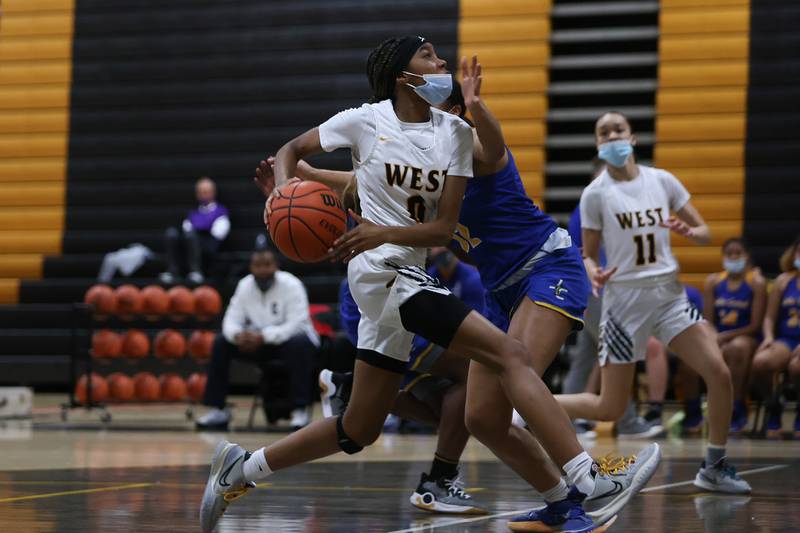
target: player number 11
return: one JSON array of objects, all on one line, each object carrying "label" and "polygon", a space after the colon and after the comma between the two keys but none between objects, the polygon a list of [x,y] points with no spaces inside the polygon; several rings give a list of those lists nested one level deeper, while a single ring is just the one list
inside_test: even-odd
[{"label": "player number 11", "polygon": [[642,235],[637,235],[633,236],[637,250],[637,256],[636,265],[641,266],[647,264],[651,264],[656,262],[656,254],[654,233],[649,233],[645,235],[647,242],[648,253],[645,259],[645,243]]}]

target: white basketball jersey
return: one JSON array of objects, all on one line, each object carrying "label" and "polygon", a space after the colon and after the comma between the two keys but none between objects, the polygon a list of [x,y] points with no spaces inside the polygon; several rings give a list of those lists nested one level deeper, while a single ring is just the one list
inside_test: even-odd
[{"label": "white basketball jersey", "polygon": [[[362,131],[375,138],[359,137],[353,147],[353,167],[357,179],[359,199],[363,217],[377,224],[387,226],[408,226],[434,220],[437,215],[438,204],[448,171],[455,175],[472,177],[472,132],[468,125],[458,117],[431,108],[432,143],[423,149],[412,143],[402,129],[390,99],[376,104],[366,104],[360,108],[343,112],[341,122],[351,120],[346,114],[351,113],[362,121]],[[402,263],[424,265],[426,249],[385,245],[373,251]],[[320,136],[324,150],[329,150],[343,145],[336,140],[337,133],[346,128],[336,125],[338,115],[320,127]],[[467,153],[465,161],[454,161],[455,157],[464,159],[463,152]]]},{"label": "white basketball jersey", "polygon": [[594,180],[583,192],[580,203],[581,223],[583,228],[601,231],[608,267],[618,269],[608,282],[643,280],[650,277],[677,272],[678,266],[670,248],[670,230],[659,225],[670,217],[670,211],[678,211],[689,201],[690,195],[679,181],[670,173],[660,169],[639,165],[639,175],[631,181],[620,181],[613,179],[606,170]]}]

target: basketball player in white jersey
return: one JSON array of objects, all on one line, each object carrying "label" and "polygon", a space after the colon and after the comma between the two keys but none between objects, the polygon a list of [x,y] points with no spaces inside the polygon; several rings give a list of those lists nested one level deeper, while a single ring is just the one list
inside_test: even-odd
[{"label": "basketball player in white jersey", "polygon": [[[253,483],[279,470],[344,451],[353,455],[377,439],[401,382],[415,332],[450,351],[467,356],[497,373],[506,396],[531,427],[551,459],[562,468],[572,489],[564,492],[558,514],[543,528],[576,532],[605,531],[583,512],[582,502],[588,495],[621,493],[624,486],[609,473],[600,471],[578,442],[568,417],[534,370],[524,345],[508,336],[455,297],[424,271],[427,247],[448,245],[454,233],[468,178],[472,176],[473,140],[471,128],[457,116],[434,109],[451,95],[452,81],[445,62],[437,57],[433,46],[418,36],[387,40],[370,54],[366,69],[376,102],[343,112],[285,145],[277,152],[273,170],[277,187],[294,177],[298,161],[308,155],[344,147],[351,148],[363,218],[351,213],[360,225],[336,242],[332,256],[348,261],[348,281],[362,315],[358,330],[358,351],[350,402],[343,416],[320,420],[252,454],[237,445],[222,441],[215,453],[200,512],[202,531],[212,531],[228,503],[243,495]],[[643,470],[637,475],[651,475]]]},{"label": "basketball player in white jersey", "polygon": [[[702,245],[710,241],[710,230],[690,201],[690,195],[678,179],[667,171],[637,164],[632,156],[636,139],[625,115],[610,111],[599,118],[594,129],[600,158],[606,160],[607,168],[584,191],[580,201],[584,261],[595,294],[604,286],[599,355],[603,373],[600,396],[588,393],[557,396],[572,418],[612,421],[621,416],[629,399],[637,361],[644,360],[648,338],[652,335],[665,344],[704,379],[707,384],[710,432],[706,457],[694,481],[695,485],[706,490],[733,493],[750,493],[750,485],[737,475],[725,456],[732,405],[732,385],[730,373],[715,340],[713,331],[690,302],[677,278],[678,265],[670,249],[670,230]],[[608,270],[599,266],[599,251],[601,241],[606,250]]]}]

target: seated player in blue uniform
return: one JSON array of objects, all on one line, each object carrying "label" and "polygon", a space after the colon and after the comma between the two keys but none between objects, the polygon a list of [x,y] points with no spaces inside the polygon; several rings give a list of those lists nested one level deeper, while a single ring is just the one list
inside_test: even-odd
[{"label": "seated player in blue uniform", "polygon": [[723,271],[709,275],[705,282],[704,295],[704,305],[708,322],[715,327],[718,333],[717,340],[727,364],[731,371],[734,395],[734,403],[731,424],[731,433],[741,432],[747,424],[748,416],[745,402],[750,365],[758,345],[766,304],[766,281],[759,271],[753,268],[750,258],[750,250],[742,238],[732,238],[723,243]]},{"label": "seated player in blue uniform", "polygon": [[[772,398],[772,389],[777,375],[787,370],[791,378],[797,383],[800,378],[800,237],[783,254],[780,262],[783,273],[776,279],[769,295],[763,325],[763,341],[757,351],[752,367],[753,379],[761,384],[767,398]],[[771,403],[767,427],[767,436],[771,438],[780,438],[782,434],[782,419],[783,407],[779,397],[775,397]],[[800,403],[799,403],[794,425],[794,437],[800,439]]]},{"label": "seated player in blue uniform", "polygon": [[[442,348],[421,337],[416,335],[401,389],[391,412],[400,417],[438,427],[437,449],[429,472],[421,474],[420,483],[409,499],[413,505],[426,511],[456,514],[483,514],[487,509],[475,502],[463,489],[458,477],[458,464],[469,437],[464,421],[464,410],[466,399],[466,379],[469,366],[468,360],[448,353]],[[472,308],[480,313],[484,313],[484,290],[478,273],[474,268],[459,261],[452,252],[444,248],[433,248],[430,257],[432,264],[427,271]],[[324,370],[319,374],[324,417],[337,416],[343,412],[348,401],[353,377],[352,373],[339,373]],[[361,315],[344,279],[340,289],[340,313],[342,325],[354,346],[358,345],[358,325]]]},{"label": "seated player in blue uniform", "polygon": [[[538,375],[543,375],[572,331],[582,327],[589,286],[581,255],[573,245],[566,230],[562,229],[528,197],[511,151],[506,147],[500,125],[479,97],[479,70],[477,75],[466,75],[471,81],[463,95],[455,82],[452,95],[439,108],[463,117],[468,108],[475,123],[474,178],[468,181],[452,246],[466,254],[477,269],[486,290],[487,317],[498,327],[523,344]],[[613,463],[622,467],[609,469],[605,459],[595,463],[578,441],[573,427],[563,411],[534,421],[536,437],[524,429],[512,425],[512,406],[496,373],[486,366],[472,362],[469,369],[469,388],[465,416],[468,430],[545,497],[546,507],[512,519],[508,524],[512,530],[556,530],[593,531],[607,523],[647,483],[660,462],[660,449],[654,442],[635,456]],[[352,173],[317,169],[301,162],[296,171],[299,178],[325,183],[345,196],[353,178]],[[260,162],[256,182],[268,183],[272,172],[269,159]],[[557,447],[560,453],[574,458],[563,464],[555,464],[543,453],[546,449],[553,456]],[[583,511],[584,503],[600,507],[588,516]],[[590,478],[585,475],[587,468],[597,473]],[[569,443],[568,454],[562,441],[565,437]],[[464,60],[461,71],[469,71]],[[550,394],[543,384],[542,394]]]}]

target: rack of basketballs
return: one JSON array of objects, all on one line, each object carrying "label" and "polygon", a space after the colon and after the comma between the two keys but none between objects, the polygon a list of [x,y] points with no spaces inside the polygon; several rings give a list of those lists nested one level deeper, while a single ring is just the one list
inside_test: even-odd
[{"label": "rack of basketballs", "polygon": [[[91,287],[86,293],[84,301],[88,306],[91,346],[81,354],[79,349],[72,357],[82,359],[83,365],[72,363],[70,399],[61,416],[66,419],[67,409],[81,406],[101,409],[104,422],[111,420],[106,405],[127,403],[184,402],[195,403],[201,401],[206,385],[205,369],[220,322],[221,298],[217,290],[209,286],[201,286],[191,290],[183,286],[176,286],[167,290],[154,284],[140,289],[130,283],[115,288],[99,284]],[[192,412],[190,406],[186,415],[191,418]]]}]

